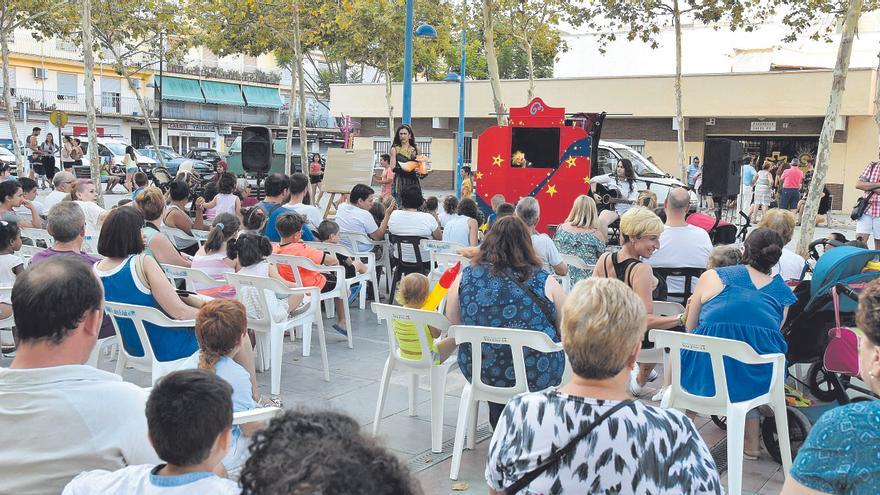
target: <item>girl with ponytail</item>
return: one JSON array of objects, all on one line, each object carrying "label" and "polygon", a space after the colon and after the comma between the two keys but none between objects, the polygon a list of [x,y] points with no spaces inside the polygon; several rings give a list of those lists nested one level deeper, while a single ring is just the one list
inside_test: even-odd
[{"label": "girl with ponytail", "polygon": [[[240,221],[233,215],[226,212],[215,217],[212,227],[209,232],[207,240],[197,252],[192,261],[192,268],[198,269],[204,272],[212,278],[223,282],[225,274],[235,272],[237,264],[235,260],[227,256],[227,244],[239,233]],[[196,284],[195,290],[202,290],[209,288]]]},{"label": "girl with ponytail", "polygon": [[[287,281],[280,275],[275,265],[267,263],[266,259],[273,251],[271,243],[266,237],[254,234],[242,233],[237,238],[227,241],[227,257],[232,260],[236,260],[238,265],[237,273],[275,279],[289,287],[293,288],[300,287],[294,282]],[[281,296],[277,299],[269,298],[269,310],[273,319],[278,322],[286,319],[289,311],[295,311],[303,301],[303,295],[292,295],[288,297]],[[259,295],[253,287],[243,287],[239,292],[239,299],[244,303],[248,314],[255,318],[262,318],[261,305],[259,301]]]},{"label": "girl with ponytail", "polygon": [[[707,270],[700,278],[689,302],[685,323],[688,331],[698,334],[742,341],[748,344],[759,354],[786,353],[787,345],[780,329],[789,306],[797,300],[779,274],[771,276],[771,271],[778,261],[785,243],[780,234],[767,228],[759,228],[751,232],[744,244],[742,264]],[[767,365],[748,365],[732,360],[724,359],[726,375],[737,379],[728,381],[728,391],[731,401],[737,402],[749,400],[767,392],[771,379],[771,368]],[[712,397],[715,393],[713,373],[721,370],[713,370],[708,354],[694,351],[682,351],[682,385],[692,394]],[[745,458],[755,460],[760,454],[759,429],[759,415],[755,409],[747,415],[744,451]]]},{"label": "girl with ponytail", "polygon": [[[233,413],[254,409],[257,405],[252,395],[251,376],[247,370],[233,360],[234,356],[245,346],[250,346],[247,330],[247,319],[244,305],[233,299],[214,299],[203,306],[198,312],[195,322],[195,333],[200,348],[187,362],[188,367],[196,367],[212,372],[229,383],[233,390],[232,397]],[[227,472],[241,467],[247,459],[248,438],[255,428],[233,426],[232,437],[228,451],[222,462]]]}]

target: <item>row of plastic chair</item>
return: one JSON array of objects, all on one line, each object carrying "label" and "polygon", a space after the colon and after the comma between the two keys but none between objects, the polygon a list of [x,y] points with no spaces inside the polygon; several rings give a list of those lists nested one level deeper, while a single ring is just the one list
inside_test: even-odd
[{"label": "row of plastic chair", "polygon": [[[728,432],[727,456],[729,462],[728,491],[734,494],[741,494],[745,416],[750,409],[764,405],[772,408],[779,437],[785,473],[790,469],[791,459],[784,388],[785,359],[783,354],[758,355],[747,343],[728,339],[661,330],[651,330],[648,338],[656,344],[656,354],[666,355],[672,375],[671,386],[664,391],[661,406],[693,411],[701,414],[727,416]],[[420,374],[429,376],[431,391],[431,447],[433,452],[441,452],[442,446],[443,407],[447,374],[457,363],[454,355],[441,364],[435,364],[431,354],[428,333],[421,330],[429,325],[454,338],[457,345],[470,344],[472,349],[480,349],[482,343],[503,344],[510,346],[513,358],[515,385],[508,388],[493,387],[482,382],[480,373],[482,356],[480,352],[472,352],[472,382],[465,384],[460,401],[456,427],[450,478],[454,480],[458,478],[464,448],[474,448],[479,402],[485,401],[503,404],[519,393],[528,392],[523,347],[543,352],[562,351],[562,345],[554,342],[543,332],[525,330],[453,325],[440,313],[373,303],[373,310],[386,324],[390,351],[382,375],[372,430],[374,435],[379,431],[391,375],[396,369],[409,373],[409,415],[415,415],[415,396]],[[773,369],[771,385],[767,393],[748,401],[732,403],[727,391],[728,380],[723,363],[725,356],[749,364],[770,364]],[[695,396],[681,386],[681,350],[705,352],[711,356],[716,394],[711,397]],[[411,322],[418,331],[421,359],[415,360],[402,356],[394,330],[395,320]],[[655,302],[658,311],[676,311],[676,303]],[[566,371],[562,383],[566,383],[570,375],[570,367],[566,358]]]}]

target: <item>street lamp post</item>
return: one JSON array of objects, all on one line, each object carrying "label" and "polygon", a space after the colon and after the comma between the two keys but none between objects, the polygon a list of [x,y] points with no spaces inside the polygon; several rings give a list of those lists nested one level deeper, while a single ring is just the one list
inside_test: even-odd
[{"label": "street lamp post", "polygon": [[432,26],[423,22],[413,31],[414,0],[406,0],[406,6],[404,64],[403,87],[402,124],[411,125],[412,74],[413,68],[413,35],[423,38],[436,39],[437,35],[436,29]]},{"label": "street lamp post", "polygon": [[461,58],[459,90],[460,97],[459,106],[458,131],[457,141],[458,157],[455,179],[456,191],[456,196],[460,197],[462,183],[461,172],[464,161],[464,134],[465,112],[465,87],[466,65],[466,30],[462,28],[461,39]]}]

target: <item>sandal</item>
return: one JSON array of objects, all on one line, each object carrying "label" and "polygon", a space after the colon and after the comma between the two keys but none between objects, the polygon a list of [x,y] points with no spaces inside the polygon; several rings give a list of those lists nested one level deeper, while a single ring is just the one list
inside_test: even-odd
[{"label": "sandal", "polygon": [[265,396],[261,396],[257,404],[258,407],[283,407],[283,402],[280,396],[271,396],[267,397]]},{"label": "sandal", "polygon": [[759,459],[761,454],[760,450],[756,451],[750,451],[744,450],[743,452],[743,456],[744,460],[747,460],[754,461]]}]

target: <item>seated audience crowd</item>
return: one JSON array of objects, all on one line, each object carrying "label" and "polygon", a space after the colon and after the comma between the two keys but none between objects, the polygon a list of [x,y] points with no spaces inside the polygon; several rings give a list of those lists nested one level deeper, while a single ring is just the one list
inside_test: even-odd
[{"label": "seated audience crowd", "polygon": [[[420,334],[424,331],[435,365],[454,359],[465,380],[509,388],[523,371],[529,391],[502,403],[489,402],[489,422],[494,431],[483,473],[491,493],[723,493],[720,475],[709,449],[688,414],[638,400],[658,376],[655,364],[636,363],[641,349],[653,347],[648,329],[666,329],[745,342],[759,354],[786,353],[788,344],[780,329],[795,298],[791,288],[805,277],[807,261],[787,248],[796,227],[793,213],[770,208],[740,245],[714,246],[707,231],[686,223],[692,197],[684,187],[669,190],[660,217],[648,208],[618,203],[600,213],[592,195],[577,196],[565,221],[546,230],[535,197],[505,199],[502,195],[465,197],[425,198],[417,184],[379,200],[370,185],[355,184],[329,220],[320,206],[311,204],[309,176],[272,173],[264,181],[265,198],[258,202],[245,193],[250,184],[222,171],[204,198],[183,180],[153,187],[141,171],[131,177],[137,187],[128,206],[99,207],[94,183],[60,171],[53,178],[55,189],[38,204],[34,180],[0,182],[0,288],[0,318],[14,317],[14,341],[5,341],[0,384],[0,494],[93,493],[416,494],[423,491],[399,458],[364,433],[355,419],[333,411],[287,410],[267,422],[232,424],[236,413],[282,404],[279,396],[264,397],[257,382],[255,337],[247,322],[268,316],[278,323],[311,308],[302,295],[227,286],[226,274],[274,279],[290,289],[308,287],[334,298],[335,331],[348,337],[363,318],[346,318],[359,294],[378,301],[379,288],[348,280],[370,270],[371,260],[390,253],[392,273],[378,272],[397,285],[392,298],[406,308],[421,309],[432,290],[431,249],[448,248],[464,261],[440,309],[451,324],[507,329],[511,336],[540,331],[561,346],[548,353],[525,348],[521,364],[503,341],[459,345],[440,329],[407,321],[392,322],[400,359],[421,360]],[[873,400],[838,407],[822,416],[800,449],[782,493],[873,493],[880,482],[878,425],[880,408]],[[134,323],[115,307],[110,318],[105,303],[153,307],[187,328],[143,324],[157,361],[179,361],[148,390],[94,366],[103,343],[116,342],[130,357],[147,354]],[[874,280],[861,294],[857,316],[861,378],[877,393],[880,389],[880,283]],[[772,377],[768,367],[724,360],[731,401],[747,400],[767,392]],[[692,395],[714,396],[716,372],[706,353],[684,350],[681,356],[680,385]],[[635,193],[630,162],[622,159],[616,172],[597,181],[627,197]],[[757,408],[746,415],[744,458],[762,456]],[[203,282],[171,281],[173,266],[204,272]],[[655,301],[681,302],[672,316],[655,309]],[[619,232],[620,246],[609,246],[609,220]],[[48,237],[27,238],[28,232],[45,226]],[[697,272],[667,276],[668,270],[686,268]],[[476,351],[482,366],[473,370]]]}]

